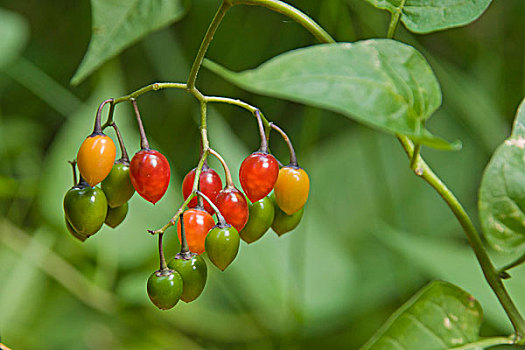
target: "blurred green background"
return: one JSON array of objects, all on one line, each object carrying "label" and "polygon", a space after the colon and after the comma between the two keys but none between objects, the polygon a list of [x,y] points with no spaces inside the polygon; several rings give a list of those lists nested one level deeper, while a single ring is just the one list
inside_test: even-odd
[{"label": "blurred green background", "polygon": [[[180,179],[199,160],[198,105],[191,96],[178,91],[162,91],[145,95],[138,100],[150,142],[167,155],[173,170],[169,193],[154,207],[135,194],[127,220],[115,230],[106,228],[82,244],[71,237],[64,228],[62,198],[72,184],[69,164],[85,136],[90,133],[97,106],[104,99],[119,96],[156,81],[183,81],[219,0],[195,0],[185,18],[170,27],[150,35],[106,65],[77,88],[68,84],[88,45],[91,29],[89,0],[0,0],[0,8],[18,13],[19,20],[0,24],[28,38],[22,47],[3,46],[0,56],[10,58],[0,69],[0,273],[0,337],[12,349],[238,349],[359,348],[396,308],[430,280],[441,279],[457,284],[479,299],[486,313],[482,335],[509,333],[510,325],[486,282],[457,222],[435,192],[410,173],[406,157],[394,137],[361,126],[337,114],[243,92],[203,69],[197,83],[203,93],[239,98],[261,108],[267,117],[286,129],[295,144],[301,165],[309,171],[312,188],[303,221],[296,230],[279,238],[272,231],[250,246],[244,243],[234,264],[224,274],[209,263],[209,281],[201,297],[192,304],[179,303],[173,311],[161,312],[148,301],[145,285],[149,274],[157,268],[156,242],[145,230],[163,226],[181,203]],[[525,6],[522,0],[495,1],[478,21],[466,27],[415,37],[400,26],[396,37],[417,47],[431,63],[442,85],[444,104],[428,124],[430,130],[451,140],[462,139],[464,147],[460,152],[441,152],[423,148],[423,155],[461,199],[470,214],[476,217],[477,190],[483,169],[496,146],[507,136],[515,110],[525,94]],[[233,70],[249,69],[280,53],[316,43],[307,32],[284,17],[261,8],[236,6],[229,12],[217,34],[207,56]],[[385,36],[389,15],[360,0],[299,0],[290,2],[313,17],[340,42]],[[210,109],[209,122],[211,146],[222,153],[235,174],[243,158],[258,147],[256,123],[248,113],[236,107],[219,105]],[[139,149],[138,136],[130,106],[118,105],[115,115],[131,154]],[[517,268],[507,285],[521,310],[525,310],[525,269]],[[277,137],[270,143],[275,154],[286,162],[287,150]],[[173,228],[166,234],[169,257],[178,250]],[[492,253],[499,265],[514,258]]]}]

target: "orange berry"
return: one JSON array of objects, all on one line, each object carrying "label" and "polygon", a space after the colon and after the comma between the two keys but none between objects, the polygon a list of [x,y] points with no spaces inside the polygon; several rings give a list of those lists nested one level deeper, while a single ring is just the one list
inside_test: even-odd
[{"label": "orange berry", "polygon": [[288,215],[292,215],[303,207],[307,200],[309,192],[309,178],[307,174],[303,169],[296,166],[289,165],[280,169],[278,177],[274,187],[275,199],[279,208]]},{"label": "orange berry", "polygon": [[80,147],[77,156],[77,164],[81,175],[90,186],[94,186],[104,180],[110,172],[115,161],[116,155],[116,148],[114,143],[111,138],[103,134],[94,134],[87,137]]}]

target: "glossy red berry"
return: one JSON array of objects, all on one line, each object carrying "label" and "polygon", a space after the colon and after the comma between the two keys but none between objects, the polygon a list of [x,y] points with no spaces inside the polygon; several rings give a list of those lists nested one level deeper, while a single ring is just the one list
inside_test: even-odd
[{"label": "glossy red berry", "polygon": [[[205,195],[215,204],[215,200],[217,195],[222,188],[222,183],[221,179],[214,169],[204,166],[202,170],[200,177],[200,191]],[[182,191],[184,199],[187,199],[190,194],[191,194],[195,177],[196,169],[192,169],[185,177],[182,184]],[[188,207],[193,208],[197,206],[198,202],[197,197],[194,197],[189,203]],[[213,215],[214,211],[210,205],[205,201],[204,203],[204,207],[207,212]]]},{"label": "glossy red berry", "polygon": [[114,143],[111,138],[102,133],[94,133],[86,138],[80,147],[77,156],[77,165],[81,175],[90,186],[94,186],[104,180],[111,170],[115,161],[116,153],[116,148]]},{"label": "glossy red berry", "polygon": [[241,231],[248,221],[249,213],[248,205],[245,197],[239,190],[234,187],[227,187],[220,191],[216,198],[216,204],[219,210],[224,217],[227,223],[235,227],[237,231]]},{"label": "glossy red berry", "polygon": [[156,150],[144,149],[135,154],[130,163],[130,178],[133,186],[139,195],[148,201],[154,204],[164,195],[168,187],[170,178],[170,167],[166,157]]},{"label": "glossy red berry", "polygon": [[242,188],[251,202],[255,202],[267,196],[272,190],[277,180],[279,172],[279,166],[277,160],[271,154],[260,152],[253,153],[244,160],[240,166],[239,177]]},{"label": "glossy red berry", "polygon": [[[185,234],[188,246],[190,251],[199,254],[203,253],[205,249],[205,239],[208,232],[215,224],[212,216],[204,210],[199,208],[185,210],[183,215]],[[181,224],[179,220],[177,229],[178,231],[179,241],[181,241]]]}]

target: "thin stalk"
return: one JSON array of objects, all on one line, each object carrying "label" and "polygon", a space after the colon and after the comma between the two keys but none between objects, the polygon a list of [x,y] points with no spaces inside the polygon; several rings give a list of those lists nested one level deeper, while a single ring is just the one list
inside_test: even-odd
[{"label": "thin stalk", "polygon": [[232,6],[228,1],[223,1],[210,24],[196,56],[192,66],[190,72],[187,83],[187,89],[192,90],[195,86],[196,79],[204,58],[207,50],[210,44],[213,39],[215,33],[228,9]]},{"label": "thin stalk", "polygon": [[164,255],[163,246],[163,234],[159,234],[158,241],[159,258],[160,262],[160,271],[164,271],[168,269]]},{"label": "thin stalk", "polygon": [[392,15],[391,20],[389,24],[387,35],[387,38],[391,39],[393,38],[399,22],[402,10],[405,4],[406,0],[402,0],[398,8],[396,8]]},{"label": "thin stalk", "polygon": [[104,101],[99,105],[99,106],[97,111],[95,121],[93,134],[100,134],[102,133],[101,118],[101,113],[103,109],[104,106],[108,103],[113,103],[113,99],[109,99]]},{"label": "thin stalk", "polygon": [[76,159],[67,162],[72,166],[73,182],[73,186],[76,186],[77,184],[77,179],[76,164]]},{"label": "thin stalk", "polygon": [[260,148],[259,151],[265,153],[269,152],[268,151],[268,142],[266,132],[265,133],[265,128],[263,124],[261,114],[259,110],[256,110],[254,113],[256,117],[261,140]]},{"label": "thin stalk", "polygon": [[150,149],[149,143],[145,132],[140,114],[136,100],[136,99],[133,98],[129,100],[132,104],[136,115],[136,118],[138,123],[141,141],[141,149],[145,150],[146,149]]},{"label": "thin stalk", "polygon": [[451,348],[448,350],[469,350],[479,348],[484,348],[492,346],[508,344],[514,344],[514,339],[511,337],[492,337],[490,338],[482,338],[475,342],[463,345],[458,347]]},{"label": "thin stalk", "polygon": [[116,103],[115,105],[113,98],[112,101],[110,105],[110,108],[108,112],[108,116],[105,123],[102,126],[102,130],[104,130],[108,127],[113,123],[113,119],[115,107]]},{"label": "thin stalk", "polygon": [[137,98],[143,94],[150,91],[155,91],[168,88],[183,89],[183,90],[187,89],[187,85],[184,83],[165,82],[161,83],[156,82],[146,86],[139,89],[127,95],[114,99],[114,104],[117,104],[123,102],[129,101]]},{"label": "thin stalk", "polygon": [[187,242],[183,217],[183,213],[182,212],[179,216],[179,221],[181,225],[181,247],[180,254],[182,255],[186,255],[190,253],[189,247]]},{"label": "thin stalk", "polygon": [[290,165],[294,166],[298,166],[298,164],[296,154],[294,150],[293,145],[287,134],[280,128],[276,125],[272,123],[270,123],[272,129],[276,130],[281,136],[286,143],[289,149],[290,157]]},{"label": "thin stalk", "polygon": [[209,153],[215,156],[220,162],[225,172],[226,184],[225,188],[226,187],[233,187],[233,182],[230,170],[225,161],[219,153],[214,150],[210,148]]},{"label": "thin stalk", "polygon": [[112,126],[115,131],[120,148],[121,152],[121,160],[128,162],[129,162],[129,157],[121,134],[115,122],[112,122],[111,126]]},{"label": "thin stalk", "polygon": [[323,28],[307,15],[294,7],[284,2],[276,0],[230,0],[233,5],[241,4],[248,5],[260,6],[282,14],[288,17],[308,30],[315,38],[321,42],[336,42]]},{"label": "thin stalk", "polygon": [[410,165],[409,165],[411,170],[416,171],[418,161],[419,157],[420,150],[421,148],[421,144],[416,144],[414,150],[413,154],[410,160]]},{"label": "thin stalk", "polygon": [[[500,303],[504,309],[515,330],[518,340],[523,340],[525,336],[525,321],[521,315],[507,291],[483,244],[480,236],[467,213],[456,197],[432,170],[421,157],[418,164],[422,172],[418,175],[437,191],[449,207],[461,225],[480,265],[485,278],[496,295]],[[413,157],[414,151],[414,146],[408,137],[404,136],[398,135],[399,140],[409,158]]]},{"label": "thin stalk", "polygon": [[[514,261],[506,265],[498,270],[498,272],[500,275],[506,273],[506,271],[507,271],[524,263],[525,261],[525,254],[523,255]],[[507,274],[508,277],[507,277],[504,279],[508,278],[511,276]]]},{"label": "thin stalk", "polygon": [[201,192],[202,191],[197,190],[196,193],[198,195],[205,199],[215,212],[216,213],[219,224],[225,225],[227,223],[226,222],[223,216],[220,212],[220,211],[217,207],[211,200],[211,199]]}]

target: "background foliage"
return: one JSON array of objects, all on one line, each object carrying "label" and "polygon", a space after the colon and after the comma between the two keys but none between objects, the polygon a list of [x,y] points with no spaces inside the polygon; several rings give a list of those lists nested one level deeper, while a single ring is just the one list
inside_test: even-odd
[{"label": "background foliage", "polygon": [[[68,236],[63,223],[62,197],[71,184],[69,165],[82,139],[91,131],[93,116],[100,101],[123,94],[155,81],[184,81],[203,34],[219,2],[214,0],[193,1],[186,16],[170,27],[150,35],[128,49],[79,86],[70,87],[69,82],[84,55],[91,35],[91,8],[88,0],[0,1],[0,30],[7,35],[0,42],[0,199],[0,333],[3,342],[16,349],[51,349],[270,348],[360,347],[393,311],[430,280],[441,279],[457,284],[479,300],[484,310],[483,336],[510,332],[510,325],[485,281],[456,221],[435,193],[410,173],[404,154],[393,137],[361,126],[335,113],[244,92],[203,68],[197,84],[204,93],[238,97],[260,107],[266,115],[285,128],[295,142],[300,162],[311,173],[312,191],[303,221],[297,230],[278,239],[272,231],[254,245],[243,244],[237,260],[224,274],[211,267],[209,283],[199,301],[162,313],[151,306],[145,292],[145,281],[157,264],[156,242],[144,230],[161,226],[179,205],[181,177],[196,164],[198,153],[198,106],[192,97],[176,91],[163,91],[143,96],[139,102],[151,143],[167,154],[173,170],[170,190],[155,208],[135,195],[127,221],[116,230],[106,228],[82,245]],[[397,37],[419,49],[434,69],[443,89],[443,105],[426,126],[435,134],[464,141],[461,152],[444,152],[423,148],[423,154],[464,203],[470,214],[475,215],[477,194],[482,171],[495,148],[508,136],[515,110],[525,94],[524,66],[525,28],[522,24],[525,8],[520,0],[495,1],[481,18],[470,26],[416,37],[400,26]],[[306,31],[283,17],[263,9],[238,6],[229,11],[207,56],[235,71],[250,69],[281,53],[316,42]],[[340,42],[385,36],[389,15],[360,0],[299,0],[290,2],[313,17]],[[241,160],[258,146],[256,124],[248,113],[231,106],[214,106],[209,117],[210,141],[236,171]],[[116,115],[131,153],[140,147],[130,108],[119,106]],[[508,284],[520,309],[525,310],[525,271],[517,268]],[[275,140],[270,145],[277,155],[286,160],[286,147]],[[177,241],[172,231],[167,232],[169,255],[177,251]],[[513,257],[494,254],[496,262],[507,263]],[[17,12],[19,16],[5,15],[5,10]]]}]

